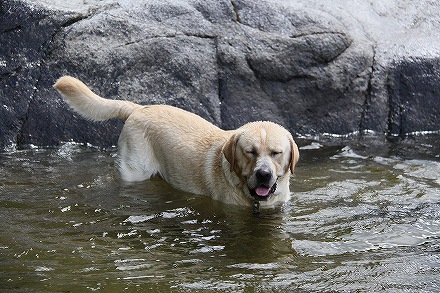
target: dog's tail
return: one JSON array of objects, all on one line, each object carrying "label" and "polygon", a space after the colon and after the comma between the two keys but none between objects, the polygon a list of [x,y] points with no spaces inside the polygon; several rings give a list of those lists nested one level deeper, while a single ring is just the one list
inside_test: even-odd
[{"label": "dog's tail", "polygon": [[124,120],[128,118],[134,110],[141,108],[142,106],[128,101],[118,100],[111,100],[103,98],[93,93],[84,83],[77,79],[69,76],[63,76],[54,84],[54,88],[58,90],[63,96],[68,104],[79,113],[86,118],[97,121],[104,121],[113,118],[118,118]]}]

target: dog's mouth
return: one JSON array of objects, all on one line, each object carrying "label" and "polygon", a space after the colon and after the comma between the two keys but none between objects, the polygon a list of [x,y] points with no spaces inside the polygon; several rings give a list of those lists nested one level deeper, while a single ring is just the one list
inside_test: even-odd
[{"label": "dog's mouth", "polygon": [[255,188],[250,190],[251,195],[257,200],[260,201],[265,201],[276,191],[277,185],[275,182],[273,186],[272,184],[272,187],[264,186],[266,185],[261,185]]}]

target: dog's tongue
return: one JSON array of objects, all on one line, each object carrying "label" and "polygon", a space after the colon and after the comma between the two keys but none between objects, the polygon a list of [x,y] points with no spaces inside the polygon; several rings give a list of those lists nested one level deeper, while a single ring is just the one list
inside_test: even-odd
[{"label": "dog's tongue", "polygon": [[270,188],[261,186],[262,187],[257,187],[255,190],[256,194],[259,196],[267,196],[270,192]]}]

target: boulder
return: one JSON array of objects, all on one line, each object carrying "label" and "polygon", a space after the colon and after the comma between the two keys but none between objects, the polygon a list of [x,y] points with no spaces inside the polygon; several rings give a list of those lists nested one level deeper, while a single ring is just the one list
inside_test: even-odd
[{"label": "boulder", "polygon": [[142,104],[167,104],[177,106],[198,114],[222,128],[231,129],[254,120],[270,120],[283,125],[295,135],[318,135],[327,133],[343,135],[368,131],[391,136],[400,136],[419,131],[436,131],[440,129],[439,106],[440,94],[439,51],[435,48],[440,21],[437,2],[388,1],[384,4],[374,3],[317,0],[313,1],[211,0],[148,1],[106,0],[96,2],[49,0],[3,0],[0,6],[0,150],[33,145],[50,147],[69,140],[105,147],[116,144],[123,121],[100,123],[87,121],[69,109],[51,85],[62,75],[72,75],[82,80],[101,96],[112,99],[126,99]]}]

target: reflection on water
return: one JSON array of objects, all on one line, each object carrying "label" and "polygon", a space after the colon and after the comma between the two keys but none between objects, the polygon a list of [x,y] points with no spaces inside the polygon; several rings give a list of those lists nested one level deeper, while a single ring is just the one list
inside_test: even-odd
[{"label": "reflection on water", "polygon": [[333,146],[320,142],[300,141],[302,157],[292,182],[293,198],[280,210],[266,210],[256,218],[249,209],[225,205],[206,197],[183,193],[173,189],[159,179],[135,184],[121,182],[114,168],[115,150],[103,151],[68,143],[57,149],[20,151],[0,155],[0,291],[16,292],[63,291],[81,292],[94,291],[183,291],[187,290],[274,291],[298,290],[307,291],[439,291],[440,259],[440,163],[438,138],[424,138],[422,142],[393,144],[377,142],[349,147]]}]

